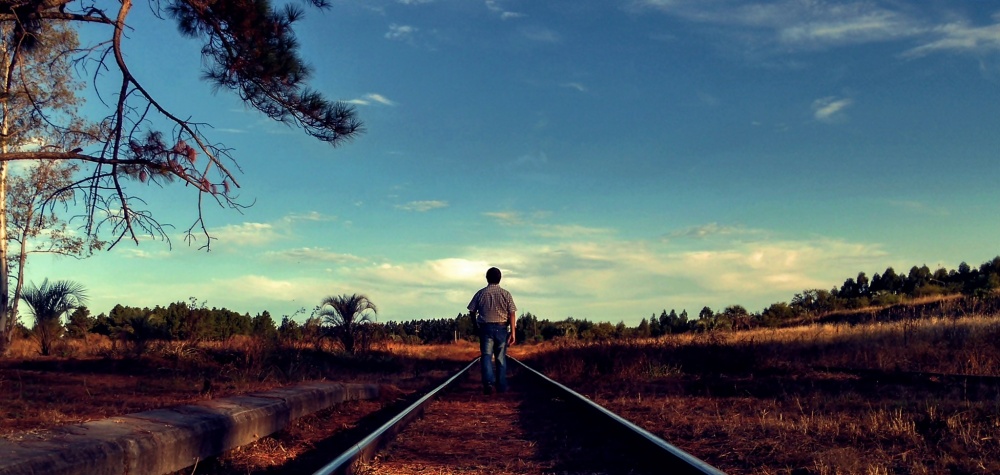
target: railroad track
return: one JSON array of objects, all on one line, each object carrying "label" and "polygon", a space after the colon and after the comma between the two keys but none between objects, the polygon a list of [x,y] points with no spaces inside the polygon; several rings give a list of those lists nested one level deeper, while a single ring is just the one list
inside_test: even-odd
[{"label": "railroad track", "polygon": [[558,473],[643,475],[657,473],[718,475],[722,472],[514,359],[510,357],[511,392],[489,396],[481,395],[478,358],[320,469],[313,475],[351,474],[374,475],[490,473],[504,474]]}]

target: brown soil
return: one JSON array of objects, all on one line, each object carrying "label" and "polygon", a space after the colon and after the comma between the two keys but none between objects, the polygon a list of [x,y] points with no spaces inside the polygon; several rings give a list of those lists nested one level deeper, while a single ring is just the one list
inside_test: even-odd
[{"label": "brown soil", "polygon": [[85,422],[172,405],[186,404],[243,393],[270,389],[281,384],[274,380],[217,382],[200,375],[174,372],[162,368],[153,360],[120,360],[95,358],[79,360],[48,359],[44,360],[0,360],[0,432],[0,436],[9,437],[19,431],[43,429],[59,425]]},{"label": "brown soil", "polygon": [[511,368],[511,390],[505,394],[482,395],[478,371],[473,371],[454,388],[447,391],[426,408],[424,416],[407,427],[388,448],[380,453],[373,462],[361,466],[356,472],[365,475],[409,475],[413,474],[466,475],[498,474],[504,475],[579,474],[636,475],[647,473],[636,466],[641,462],[624,441],[609,438],[605,429],[562,400],[553,399],[533,388]]},{"label": "brown soil", "polygon": [[36,434],[57,426],[75,424],[138,412],[261,391],[311,380],[321,380],[380,384],[380,400],[351,402],[296,420],[288,429],[181,472],[187,474],[312,473],[421,394],[470,361],[478,351],[470,344],[388,350],[362,357],[352,357],[309,350],[269,350],[262,353],[259,348],[186,347],[180,352],[157,350],[138,356],[112,354],[76,358],[35,356],[0,359],[0,437],[15,440],[28,434]]}]

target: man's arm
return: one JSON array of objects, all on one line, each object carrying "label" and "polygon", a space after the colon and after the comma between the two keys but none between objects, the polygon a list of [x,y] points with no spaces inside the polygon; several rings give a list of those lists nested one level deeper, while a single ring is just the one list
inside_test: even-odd
[{"label": "man's arm", "polygon": [[472,324],[473,329],[477,334],[479,330],[478,320],[477,319],[477,314],[478,314],[477,310],[473,308],[474,309],[470,309],[469,314]]},{"label": "man's arm", "polygon": [[516,340],[515,334],[516,332],[516,316],[515,312],[510,312],[508,318],[509,323],[510,327],[510,331],[507,343],[509,347],[514,344]]}]

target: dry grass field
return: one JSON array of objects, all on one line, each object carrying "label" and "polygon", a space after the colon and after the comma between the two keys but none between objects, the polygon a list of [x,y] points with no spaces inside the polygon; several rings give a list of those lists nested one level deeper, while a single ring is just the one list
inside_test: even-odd
[{"label": "dry grass field", "polygon": [[[569,341],[513,347],[511,354],[729,474],[1000,474],[1000,316],[973,316],[954,319],[921,319],[878,324],[809,325],[792,328],[676,335],[657,339],[585,344]],[[41,358],[31,341],[19,341],[12,356],[0,361],[0,437],[16,438],[21,433],[159,407],[265,389],[312,379],[381,383],[387,391],[385,400],[354,404],[297,422],[287,433],[268,438],[212,463],[225,468],[214,473],[266,473],[266,467],[281,465],[317,444],[332,428],[346,427],[414,392],[430,386],[477,356],[477,345],[465,342],[448,345],[390,345],[364,356],[348,357],[311,348],[284,348],[248,339],[201,345],[153,344],[138,357],[97,337],[63,344],[56,357]]]},{"label": "dry grass field", "polygon": [[36,431],[58,425],[84,422],[171,405],[175,405],[263,390],[310,380],[378,383],[388,388],[387,393],[409,392],[423,387],[471,360],[478,351],[472,344],[442,347],[386,348],[365,356],[349,357],[312,348],[285,348],[241,336],[222,343],[155,343],[138,355],[113,347],[105,337],[89,334],[87,340],[67,340],[59,343],[56,357],[39,357],[37,343],[29,340],[16,340],[10,356],[0,360],[0,437],[16,437],[20,431]]},{"label": "dry grass field", "polygon": [[817,325],[775,330],[674,336],[653,341],[584,345],[568,344],[531,356],[529,363],[687,451],[731,474],[984,474],[1000,472],[1000,317],[934,319],[865,325]]}]

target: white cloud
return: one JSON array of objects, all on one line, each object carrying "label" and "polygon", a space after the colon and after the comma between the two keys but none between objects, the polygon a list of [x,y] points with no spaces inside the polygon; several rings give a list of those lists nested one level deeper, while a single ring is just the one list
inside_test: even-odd
[{"label": "white cloud", "polygon": [[427,200],[423,201],[414,201],[401,205],[396,205],[395,207],[400,210],[420,212],[425,212],[437,209],[448,207],[448,202],[439,200]]},{"label": "white cloud", "polygon": [[277,240],[280,236],[273,224],[249,222],[235,225],[227,225],[210,231],[210,235],[216,239],[215,243],[222,244],[229,248],[230,245],[241,246],[259,246],[271,243]]},{"label": "white cloud", "polygon": [[761,234],[761,230],[748,229],[741,226],[724,226],[714,222],[706,224],[690,227],[669,233],[667,238],[694,238],[703,239],[715,236],[725,236],[743,234]]},{"label": "white cloud", "polygon": [[294,213],[283,218],[283,221],[290,223],[301,221],[318,222],[327,222],[337,220],[336,216],[326,215],[317,211],[311,211],[303,213]]},{"label": "white cloud", "polygon": [[537,221],[546,218],[550,214],[542,211],[537,211],[526,215],[523,213],[515,211],[497,211],[495,212],[486,212],[482,215],[495,219],[499,224],[507,226],[523,226],[529,224],[529,221]]},{"label": "white cloud", "polygon": [[574,89],[580,92],[587,92],[588,89],[582,84],[577,82],[568,82],[570,83],[565,83],[561,84],[561,87],[567,88]]},{"label": "white cloud", "polygon": [[218,289],[223,290],[227,293],[231,292],[236,293],[243,293],[251,291],[256,295],[260,297],[268,297],[276,299],[280,299],[287,298],[294,290],[297,285],[293,282],[282,280],[276,280],[265,276],[255,275],[246,275],[233,279],[219,280],[215,281]]},{"label": "white cloud", "polygon": [[853,104],[852,100],[848,98],[837,98],[832,96],[814,100],[812,107],[815,119],[824,122],[834,122],[844,119],[844,110]]},{"label": "white cloud", "polygon": [[325,248],[302,247],[304,248],[291,249],[276,251],[270,251],[265,253],[265,257],[272,258],[299,263],[315,263],[319,262],[344,264],[353,263],[355,264],[368,262],[366,260],[351,254],[337,253]]},{"label": "white cloud", "polygon": [[119,252],[123,253],[127,258],[146,259],[154,258],[154,254],[149,252],[145,250],[134,248],[125,248],[119,251]]},{"label": "white cloud", "polygon": [[395,105],[397,104],[393,101],[380,94],[374,93],[366,94],[366,98],[378,103],[391,106]]},{"label": "white cloud", "polygon": [[536,235],[548,238],[579,238],[593,236],[614,234],[615,230],[608,228],[599,228],[573,224],[567,225],[535,225],[532,232]]},{"label": "white cloud", "polygon": [[394,106],[397,104],[383,95],[376,93],[368,93],[362,97],[344,101],[349,104],[358,105],[371,105],[372,103],[376,103],[389,106]]},{"label": "white cloud", "polygon": [[820,47],[885,41],[914,35],[923,32],[924,28],[916,25],[910,20],[903,17],[896,13],[884,10],[862,11],[862,8],[845,8],[843,12],[832,11],[832,19],[811,18],[803,23],[777,29],[780,42],[786,45],[814,45]]},{"label": "white cloud", "polygon": [[410,41],[419,29],[410,25],[399,25],[394,23],[389,25],[389,31],[385,33],[384,37],[391,40]]},{"label": "white cloud", "polygon": [[507,225],[520,225],[524,223],[524,221],[520,213],[514,212],[485,212],[484,215],[495,219],[502,224]]},{"label": "white cloud", "polygon": [[519,18],[525,16],[521,13],[506,10],[501,6],[499,1],[495,0],[485,0],[485,4],[488,10],[499,15],[502,20],[506,20],[515,18]]},{"label": "white cloud", "polygon": [[[504,273],[502,284],[512,292],[520,311],[555,320],[570,316],[598,321],[625,321],[630,325],[663,309],[685,309],[694,314],[704,305],[717,309],[737,303],[755,312],[777,301],[789,301],[796,293],[809,288],[829,288],[860,271],[875,272],[887,267],[887,254],[879,245],[818,237],[800,239],[776,238],[774,232],[712,223],[671,233],[676,236],[711,236],[715,239],[689,239],[677,243],[656,238],[624,237],[619,230],[580,223],[552,223],[548,213],[488,212],[490,218],[517,225],[510,234],[481,244],[439,246],[430,258],[407,258],[405,253],[389,257],[310,246],[239,257],[244,265],[222,264],[212,273],[187,273],[177,278],[149,279],[135,270],[136,278],[109,288],[96,289],[111,305],[120,302],[132,305],[157,305],[194,295],[211,305],[249,312],[269,311],[277,317],[303,307],[311,310],[323,296],[357,292],[366,294],[379,306],[379,321],[453,317],[464,310],[471,295],[485,284],[485,270],[497,265]],[[269,235],[271,227],[259,222],[229,227],[232,234]],[[330,268],[325,272],[309,272],[301,263],[309,262]]]},{"label": "white cloud", "polygon": [[976,53],[1000,50],[1000,23],[983,26],[971,26],[964,22],[957,22],[939,26],[933,29],[933,33],[937,38],[922,45],[904,52],[904,56],[913,57],[921,56],[937,52],[950,51]]},{"label": "white cloud", "polygon": [[755,60],[764,56],[803,51],[812,51],[867,44],[906,41],[917,46],[901,48],[899,56],[905,58],[918,58],[937,53],[967,54],[979,57],[981,67],[988,72],[996,70],[996,55],[1000,50],[1000,13],[995,13],[988,19],[971,19],[953,9],[943,12],[931,4],[855,1],[777,0],[772,2],[733,0],[635,0],[630,7],[636,11],[656,11],[694,23],[709,26],[704,31],[725,51],[736,50]]},{"label": "white cloud", "polygon": [[273,223],[248,222],[223,226],[209,230],[210,236],[216,239],[212,244],[213,249],[230,249],[242,246],[261,246],[273,243],[280,240],[289,238],[297,225],[301,223],[320,223],[336,221],[337,217],[321,213],[317,211],[310,211],[302,213],[293,213],[280,218]]},{"label": "white cloud", "polygon": [[722,0],[709,2],[701,0],[641,0],[634,4],[640,9],[652,9],[697,23],[742,28],[741,34],[732,38],[753,38],[753,41],[743,43],[756,45],[771,43],[785,50],[820,49],[845,45],[879,42],[912,37],[926,33],[928,28],[923,22],[904,11],[899,11],[869,2],[821,2],[809,0],[781,0],[774,2],[747,2],[739,0]]}]

